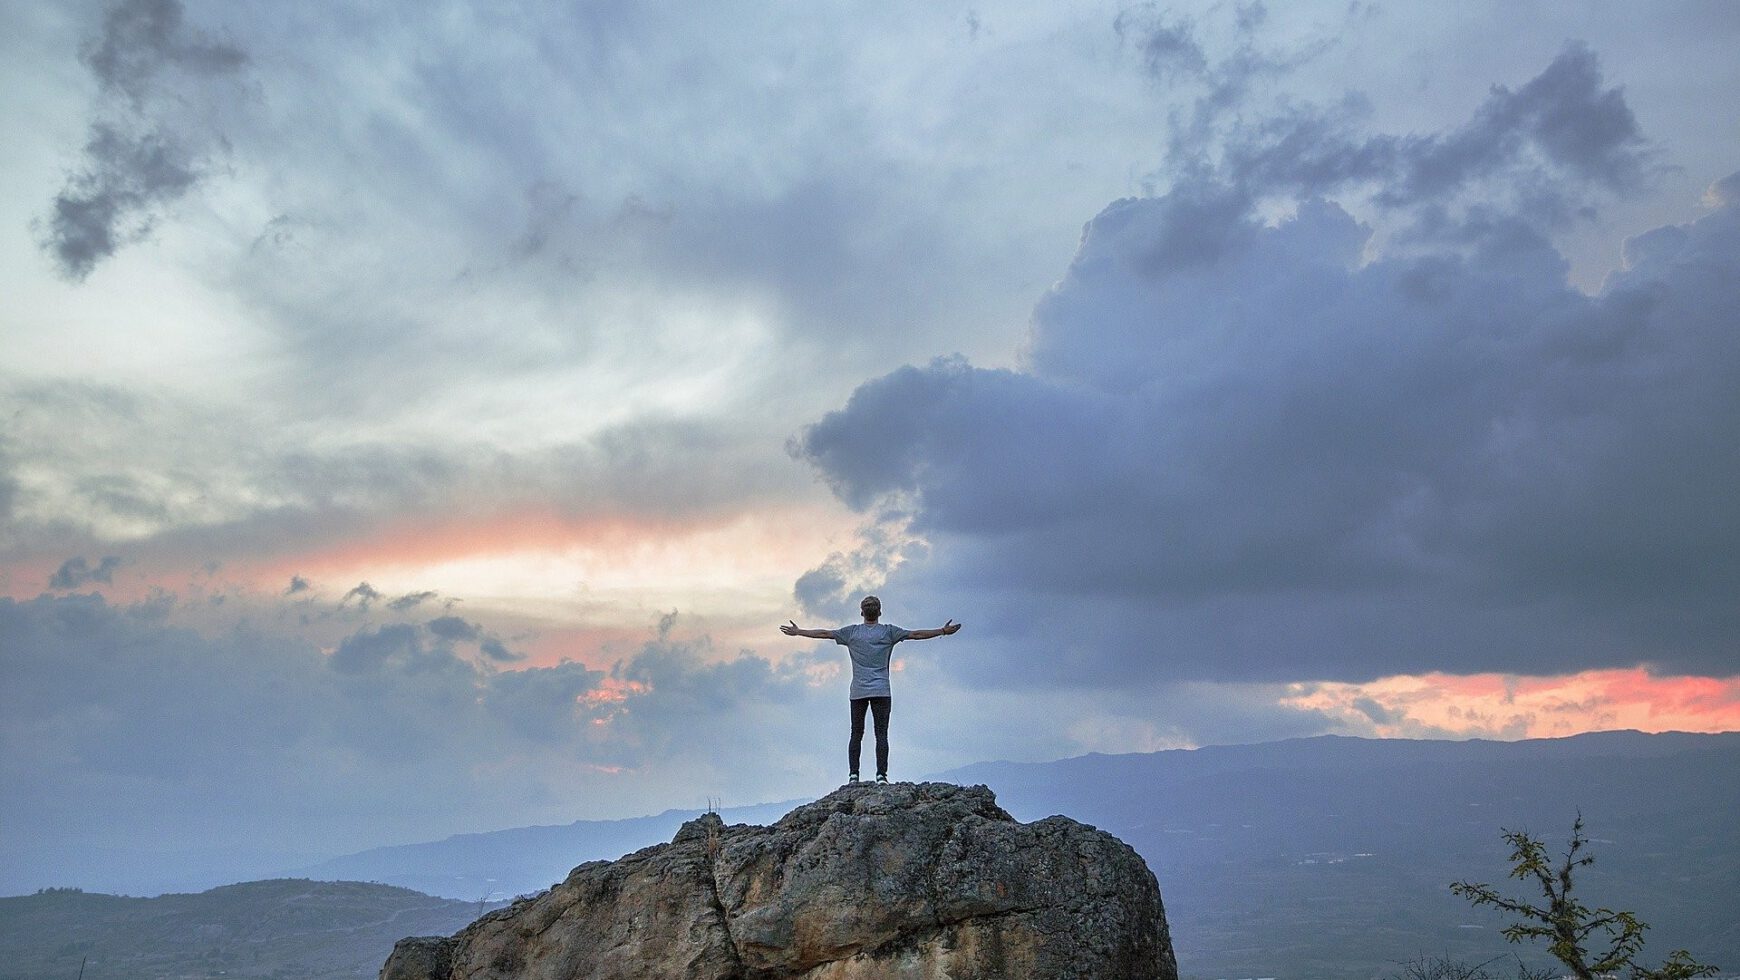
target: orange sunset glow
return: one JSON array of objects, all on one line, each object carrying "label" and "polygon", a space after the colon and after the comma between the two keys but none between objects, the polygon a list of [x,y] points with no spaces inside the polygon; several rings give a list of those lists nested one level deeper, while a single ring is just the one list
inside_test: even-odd
[{"label": "orange sunset glow", "polygon": [[1295,686],[1300,692],[1282,700],[1287,706],[1324,711],[1383,737],[1421,737],[1548,738],[1602,730],[1717,732],[1740,730],[1740,677],[1659,676],[1642,669],[1586,671],[1558,678],[1492,674],[1456,675],[1437,673],[1412,677],[1393,677],[1362,684],[1331,683]]},{"label": "orange sunset glow", "polygon": [[[1527,755],[1530,741],[1632,728],[1571,743],[1740,742],[1740,167],[1729,106],[1740,105],[1740,3],[1438,5],[1420,0],[930,4],[276,3],[267,0],[11,3],[0,18],[0,268],[0,893],[72,886],[165,891],[307,875],[340,856],[499,830],[816,799],[850,776],[946,782],[978,768],[1242,745]],[[868,710],[892,754],[879,774],[849,755],[853,716]],[[1313,976],[1252,963],[1213,976]]]}]

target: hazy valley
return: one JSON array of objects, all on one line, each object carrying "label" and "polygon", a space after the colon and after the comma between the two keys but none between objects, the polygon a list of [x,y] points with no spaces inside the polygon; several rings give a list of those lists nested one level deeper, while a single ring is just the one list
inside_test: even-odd
[{"label": "hazy valley", "polygon": [[[988,784],[1004,807],[1025,821],[1059,812],[1110,831],[1139,850],[1159,879],[1182,975],[1197,978],[1364,978],[1397,974],[1401,960],[1442,952],[1476,962],[1520,952],[1541,963],[1540,953],[1504,944],[1499,915],[1470,908],[1447,892],[1452,879],[1503,882],[1507,869],[1500,828],[1525,829],[1558,843],[1580,811],[1595,841],[1596,862],[1578,884],[1586,901],[1634,911],[1653,926],[1648,947],[1657,959],[1678,946],[1729,970],[1740,964],[1740,919],[1731,899],[1740,887],[1740,735],[1649,735],[1617,732],[1519,742],[1370,740],[1329,737],[1145,754],[1083,757],[1040,764],[986,763],[936,775],[941,781]],[[279,880],[148,900],[61,892],[0,900],[0,979],[75,977],[81,957],[91,958],[86,977],[208,976],[302,978],[371,975],[400,935],[452,932],[490,902],[549,887],[581,861],[612,857],[668,838],[693,812],[674,811],[650,817],[515,829],[367,851],[295,871],[310,877],[373,880],[381,886]],[[722,810],[726,822],[770,823],[792,806],[782,803]]]}]

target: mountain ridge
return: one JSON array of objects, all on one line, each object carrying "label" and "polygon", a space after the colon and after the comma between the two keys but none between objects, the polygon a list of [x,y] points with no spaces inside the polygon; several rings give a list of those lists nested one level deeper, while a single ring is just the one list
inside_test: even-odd
[{"label": "mountain ridge", "polygon": [[[923,776],[924,780],[998,786],[999,797],[1025,820],[1063,811],[1060,801],[1045,805],[1025,791],[1029,774],[1112,767],[1094,777],[1130,782],[1126,767],[1141,768],[1179,762],[1195,777],[1247,769],[1246,762],[1256,755],[1276,764],[1348,764],[1350,749],[1362,760],[1377,758],[1392,766],[1453,758],[1463,762],[1510,756],[1520,762],[1535,758],[1664,757],[1702,749],[1740,751],[1740,733],[1645,733],[1631,728],[1527,740],[1470,739],[1462,740],[1369,738],[1364,736],[1318,735],[1263,742],[1224,744],[1141,753],[1090,753],[1049,761],[1027,762],[1001,760],[975,763]],[[505,898],[547,886],[579,860],[609,860],[669,837],[681,823],[705,811],[673,808],[659,814],[455,834],[441,839],[372,848],[289,870],[286,874],[323,879],[380,881],[456,899],[473,899],[492,892]],[[722,818],[749,823],[771,821],[805,799],[722,808]]]},{"label": "mountain ridge", "polygon": [[299,980],[339,980],[374,968],[406,932],[451,932],[492,906],[440,898],[393,886],[354,882],[323,882],[289,878],[238,883],[200,891],[140,898],[66,889],[45,889],[33,895],[0,898],[0,977],[4,980],[62,980],[83,970],[87,980],[157,976],[252,976]]},{"label": "mountain ridge", "polygon": [[[438,840],[370,848],[293,870],[292,874],[320,879],[382,881],[434,895],[462,898],[493,894],[505,898],[541,889],[561,879],[573,865],[592,860],[611,860],[670,836],[681,825],[707,811],[672,808],[655,815],[604,820],[578,820],[568,824],[541,825],[451,835]],[[803,800],[725,808],[717,812],[736,821],[750,823],[774,820]]]},{"label": "mountain ridge", "polygon": [[[1630,910],[1651,925],[1650,950],[1685,947],[1701,959],[1732,969],[1740,962],[1740,924],[1726,899],[1740,890],[1740,733],[1644,733],[1622,730],[1536,740],[1404,740],[1330,736],[1146,753],[1091,753],[1051,762],[986,762],[941,773],[950,782],[989,783],[1001,807],[1025,822],[1060,812],[1114,834],[1143,856],[1165,890],[1173,940],[1183,977],[1311,977],[1359,980],[1399,974],[1398,962],[1423,954],[1450,953],[1474,963],[1527,950],[1501,940],[1502,916],[1469,907],[1447,891],[1452,880],[1503,881],[1508,867],[1501,829],[1526,829],[1558,848],[1580,811],[1598,863],[1586,869],[1579,887],[1590,902]],[[590,855],[608,860],[672,837],[681,809],[647,817],[454,835],[443,840],[376,850],[411,864],[445,846],[455,861],[471,850],[476,872],[456,877],[453,868],[404,868],[442,886],[414,890],[475,908],[479,896],[503,897],[542,890]],[[559,843],[518,869],[493,857],[492,849],[514,850],[516,833],[584,836],[593,823],[612,831],[572,845]],[[786,804],[724,810],[734,820],[764,822],[753,813]]]},{"label": "mountain ridge", "polygon": [[1651,946],[1684,946],[1709,961],[1740,964],[1740,930],[1717,896],[1740,891],[1740,733],[1650,733],[1616,730],[1534,740],[1433,740],[1321,736],[1148,753],[1091,753],[1050,762],[976,762],[929,778],[995,787],[1000,805],[1025,822],[1060,812],[1115,834],[1143,855],[1165,889],[1180,968],[1186,977],[1301,976],[1364,978],[1398,972],[1395,963],[1424,952],[1450,952],[1476,962],[1529,950],[1507,945],[1496,932],[1504,922],[1449,895],[1453,879],[1502,880],[1507,869],[1501,830],[1526,829],[1558,842],[1582,812],[1601,860],[1586,873],[1586,888],[1600,903],[1632,910],[1652,925]]}]

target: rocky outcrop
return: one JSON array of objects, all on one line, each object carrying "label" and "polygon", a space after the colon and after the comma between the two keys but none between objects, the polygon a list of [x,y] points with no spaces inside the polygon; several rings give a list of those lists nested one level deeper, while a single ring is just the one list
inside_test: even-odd
[{"label": "rocky outcrop", "polygon": [[843,789],[793,811],[772,826],[725,825],[713,814],[686,823],[670,844],[651,847],[613,862],[584,863],[549,891],[484,916],[451,938],[419,937],[401,941],[381,971],[381,980],[573,980],[578,978],[728,980],[1014,980],[1018,978],[1176,980],[1177,973],[1157,883],[1141,858],[1118,838],[1061,816],[1022,825],[997,806],[989,788],[926,783]]}]

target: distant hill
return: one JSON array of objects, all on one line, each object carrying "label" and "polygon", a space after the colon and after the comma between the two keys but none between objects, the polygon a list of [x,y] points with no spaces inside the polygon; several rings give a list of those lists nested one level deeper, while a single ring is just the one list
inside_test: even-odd
[{"label": "distant hill", "polygon": [[1653,926],[1646,949],[1658,959],[1679,946],[1733,973],[1740,960],[1740,733],[1709,735],[1608,732],[1521,742],[1377,740],[1329,737],[1134,755],[1094,755],[1044,764],[983,763],[939,775],[942,780],[992,785],[1001,804],[1025,821],[1059,811],[1110,831],[1143,853],[1161,883],[1182,974],[1187,977],[1361,978],[1396,974],[1398,960],[1445,951],[1476,962],[1528,949],[1508,945],[1496,933],[1506,922],[1499,914],[1471,908],[1448,893],[1447,883],[1461,878],[1509,885],[1501,828],[1525,830],[1559,843],[1580,811],[1595,842],[1596,864],[1584,870],[1578,889],[1588,903],[1630,909]]},{"label": "distant hill", "polygon": [[[432,842],[375,848],[296,870],[295,874],[312,878],[382,882],[457,899],[501,899],[542,890],[563,879],[572,867],[590,860],[611,860],[654,843],[669,841],[681,824],[702,814],[700,810],[670,810],[654,816],[602,821],[579,821],[565,825],[524,827],[493,832],[458,835]],[[770,824],[804,800],[722,809],[719,815],[728,823]]]},{"label": "distant hill", "polygon": [[[1653,926],[1648,948],[1663,954],[1679,946],[1731,970],[1740,969],[1740,920],[1731,896],[1740,893],[1740,734],[1608,732],[1517,742],[1359,739],[1335,736],[1142,754],[1091,755],[1049,763],[982,763],[925,778],[991,786],[1003,806],[1025,821],[1059,812],[1110,831],[1138,849],[1159,877],[1182,973],[1186,978],[1370,978],[1400,973],[1399,962],[1424,953],[1449,952],[1478,962],[1519,951],[1497,936],[1504,919],[1449,895],[1452,879],[1503,882],[1507,871],[1501,828],[1524,829],[1559,841],[1580,811],[1598,844],[1580,889],[1589,901],[1633,910]],[[669,838],[692,812],[674,811],[654,817],[519,829],[365,852],[298,872],[391,882],[450,897],[506,896],[543,889],[583,860],[610,858]],[[791,807],[780,804],[724,811],[726,822],[769,823]]]},{"label": "distant hill", "polygon": [[449,934],[479,916],[480,904],[437,898],[400,888],[376,884],[281,879],[225,886],[200,893],[134,898],[57,889],[28,896],[0,898],[0,980],[75,980],[83,960],[85,980],[145,980],[149,978],[214,977],[271,980],[329,980],[375,976],[397,939],[409,934]]},{"label": "distant hill", "polygon": [[[1740,957],[1740,736],[1609,732],[1521,742],[1380,740],[1331,737],[1131,755],[1095,755],[1038,764],[985,763],[927,778],[993,787],[1000,804],[1025,822],[1059,812],[1109,831],[1138,849],[1159,878],[1182,977],[1192,980],[1257,977],[1291,980],[1361,980],[1399,975],[1401,960],[1445,952],[1476,963],[1518,951],[1497,935],[1505,919],[1450,896],[1447,885],[1460,878],[1509,885],[1501,829],[1524,829],[1558,843],[1581,811],[1598,861],[1579,878],[1579,893],[1591,904],[1630,909],[1651,925],[1649,962],[1680,946],[1734,974]],[[362,852],[297,872],[315,878],[356,878],[412,887],[453,901],[377,885],[266,882],[149,900],[63,893],[0,900],[0,980],[76,977],[79,954],[93,957],[87,977],[266,976],[262,964],[279,964],[278,979],[373,975],[397,937],[451,932],[476,915],[480,896],[499,899],[544,889],[584,860],[609,859],[670,838],[695,811],[672,811],[652,817],[516,829]],[[148,967],[96,973],[135,948],[139,957],[197,954],[199,971]],[[792,807],[784,803],[722,811],[727,823],[770,823]]]}]

